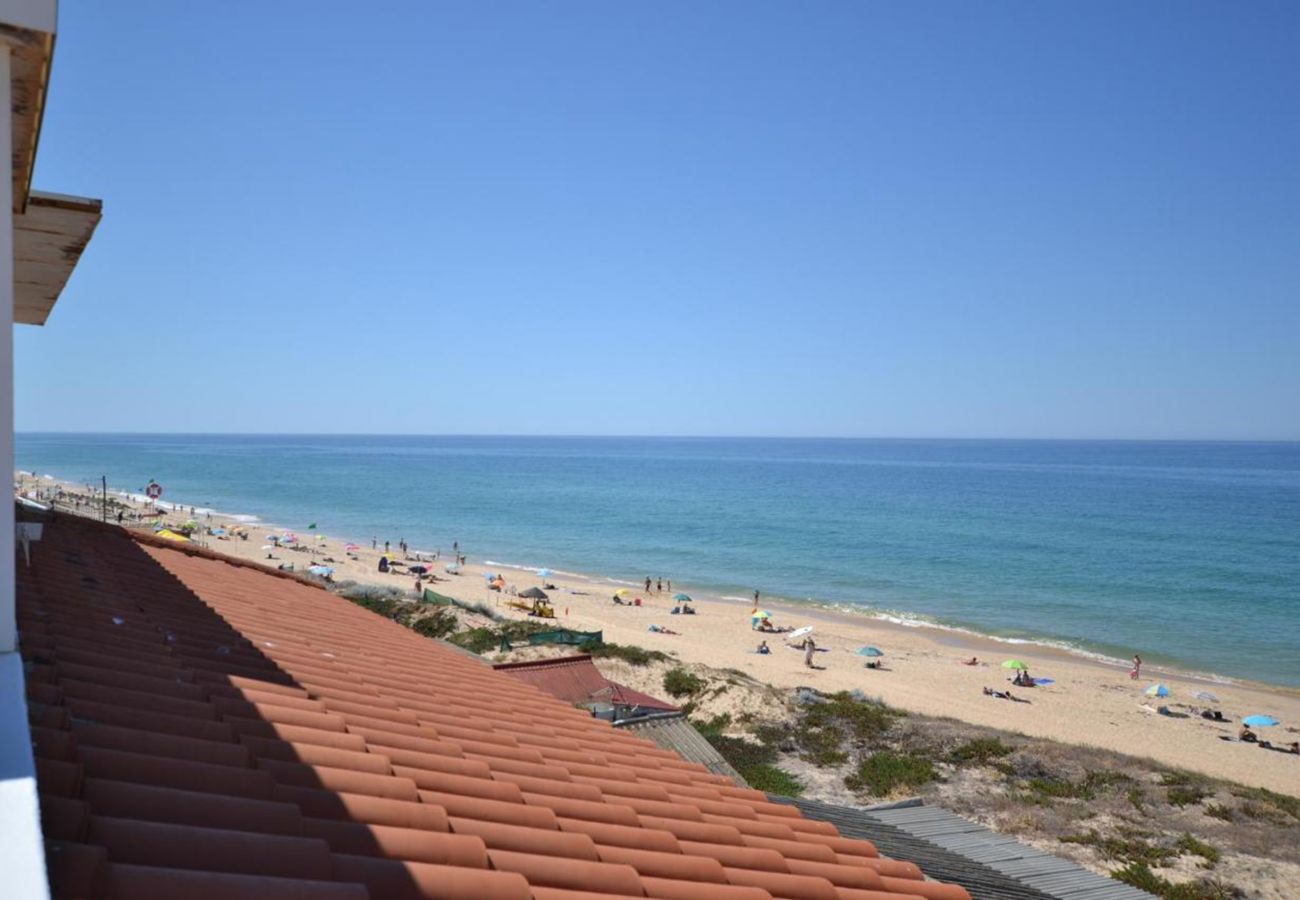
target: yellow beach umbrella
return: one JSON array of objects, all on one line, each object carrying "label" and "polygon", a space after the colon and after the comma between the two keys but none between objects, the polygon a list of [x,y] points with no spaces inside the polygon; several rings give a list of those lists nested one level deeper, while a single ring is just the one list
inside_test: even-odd
[{"label": "yellow beach umbrella", "polygon": [[615,591],[614,596],[622,598],[628,596],[630,592],[627,588],[623,588]]},{"label": "yellow beach umbrella", "polygon": [[168,529],[163,529],[155,533],[157,537],[167,540],[177,542],[189,542],[189,539]]}]

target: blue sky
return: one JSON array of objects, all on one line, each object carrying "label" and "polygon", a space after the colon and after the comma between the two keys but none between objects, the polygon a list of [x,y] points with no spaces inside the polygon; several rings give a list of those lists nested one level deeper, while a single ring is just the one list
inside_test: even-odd
[{"label": "blue sky", "polygon": [[45,329],[17,329],[17,426],[22,430],[1081,437],[1300,439],[1300,5],[1223,3],[485,2],[409,4],[100,2],[63,0],[51,91],[41,140],[37,187],[104,198],[105,219]]}]

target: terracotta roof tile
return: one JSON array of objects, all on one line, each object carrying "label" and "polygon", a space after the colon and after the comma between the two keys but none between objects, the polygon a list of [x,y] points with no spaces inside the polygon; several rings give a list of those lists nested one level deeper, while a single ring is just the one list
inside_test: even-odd
[{"label": "terracotta roof tile", "polygon": [[489,848],[591,861],[599,861],[595,843],[591,837],[583,833],[516,826],[471,819],[451,817],[451,826],[454,832],[479,836]]},{"label": "terracotta roof tile", "polygon": [[52,896],[57,898],[68,897],[97,897],[102,893],[107,852],[102,846],[62,841],[46,837],[46,864]]},{"label": "terracotta roof tile", "polygon": [[368,857],[334,854],[334,876],[337,880],[359,882],[369,888],[372,897],[387,900],[529,900],[531,893],[528,881],[520,874]]},{"label": "terracotta roof tile", "polygon": [[86,800],[99,814],[121,818],[286,835],[300,834],[302,815],[295,804],[183,790],[157,786],[91,778],[86,780],[84,794]]},{"label": "terracotta roof tile", "polygon": [[236,896],[276,900],[461,897],[467,900],[597,900],[616,896],[752,900],[777,897],[857,900],[966,898],[962,889],[924,881],[912,864],[880,859],[869,842],[841,839],[834,829],[583,713],[564,702],[292,577],[138,539],[99,525],[60,519],[51,524],[19,576],[19,618],[52,888],[55,898],[180,897],[203,900]]},{"label": "terracotta roof tile", "polygon": [[249,768],[252,764],[252,755],[247,748],[236,744],[104,724],[96,724],[74,720],[71,732],[64,732],[70,736],[75,734],[77,743],[83,747],[95,747],[221,765]]},{"label": "terracotta roof tile", "polygon": [[392,859],[476,868],[488,868],[488,862],[485,843],[480,837],[335,820],[303,818],[301,828],[302,835],[324,840],[334,852],[353,855],[376,856]]},{"label": "terracotta roof tile", "polygon": [[331,880],[329,845],[319,839],[110,817],[96,815],[91,817],[88,842],[104,847],[113,862],[314,880]]},{"label": "terracotta roof tile", "polygon": [[494,869],[517,872],[525,876],[531,885],[593,891],[626,896],[644,896],[637,871],[629,865],[560,858],[514,851],[489,850],[488,854]]},{"label": "terracotta roof tile", "polygon": [[[271,877],[192,871],[166,868],[114,864],[105,866],[105,897],[109,900],[139,900],[145,898],[181,897],[187,900],[226,900],[236,897],[246,900],[370,900],[370,894],[364,886],[358,883],[312,881]],[[90,893],[70,893],[59,896],[98,896]]]}]

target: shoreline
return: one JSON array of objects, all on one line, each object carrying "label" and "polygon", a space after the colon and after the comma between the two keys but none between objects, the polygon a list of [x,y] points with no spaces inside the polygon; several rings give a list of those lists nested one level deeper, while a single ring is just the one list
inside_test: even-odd
[{"label": "shoreline", "polygon": [[[1107,670],[1128,672],[1132,661],[1077,645],[1072,639],[1051,637],[1016,637],[993,634],[973,627],[936,621],[926,614],[861,607],[840,601],[763,596],[759,604],[762,608],[844,625],[870,624],[891,632],[923,634],[935,643],[950,645],[954,650],[984,648],[987,653],[1000,649],[1012,656],[1019,647],[1043,656],[1059,655],[1075,661],[1090,663]],[[1300,685],[1289,685],[1246,677],[1190,669],[1160,651],[1145,651],[1160,662],[1152,662],[1144,657],[1142,672],[1158,673],[1177,680],[1215,686],[1245,686],[1260,690],[1270,690],[1300,698]],[[228,512],[173,500],[158,500],[156,505],[178,515],[210,517],[214,524],[227,524],[279,533],[295,531],[253,514]],[[644,583],[601,574],[551,569],[555,577],[643,591]],[[536,579],[535,573],[543,567],[487,559],[466,565],[467,570],[501,569]],[[15,470],[15,478],[23,477],[85,496],[87,487],[49,474]],[[707,590],[691,595],[698,600],[752,608],[753,600]],[[142,506],[149,501],[144,495],[109,486],[109,497]],[[319,529],[316,533],[338,544],[356,543],[363,552],[378,553],[377,549],[367,551],[362,541],[354,537],[334,535]],[[417,556],[439,556],[445,548],[423,549],[408,546],[408,552]],[[210,542],[202,545],[221,553],[222,545]]]},{"label": "shoreline", "polygon": [[[671,615],[671,597],[596,575],[554,571],[545,579],[560,626],[582,631],[603,631],[605,641],[672,653],[680,662],[733,670],[784,691],[807,685],[823,692],[858,689],[891,705],[914,712],[1153,759],[1162,764],[1300,797],[1300,756],[1266,752],[1234,740],[1237,725],[1206,721],[1191,711],[1205,705],[1192,698],[1196,691],[1211,690],[1219,700],[1211,704],[1235,721],[1246,715],[1268,714],[1283,722],[1260,736],[1280,746],[1300,739],[1300,688],[1240,679],[1230,681],[1169,666],[1144,664],[1141,681],[1129,680],[1127,666],[1050,645],[1004,642],[994,637],[922,625],[908,625],[856,613],[774,598],[760,600],[780,626],[814,626],[816,668],[804,668],[804,653],[783,647],[780,634],[755,633],[748,625],[752,601],[702,593],[693,594],[696,616]],[[361,544],[351,559],[343,553],[347,540],[317,531],[301,550],[263,550],[265,534],[284,532],[272,523],[212,512],[211,526],[244,525],[250,529],[250,540],[201,538],[194,543],[217,553],[273,567],[293,562],[296,569],[330,558],[335,580],[410,589],[415,576],[380,573],[376,568],[380,551]],[[493,562],[466,563],[460,576],[444,573],[445,557],[434,564],[434,591],[471,603],[483,601],[507,618],[526,618],[508,605],[510,587],[521,591],[544,583],[532,569]],[[999,664],[1010,655],[1025,661],[1034,675],[1053,679],[1052,685],[1013,691],[1028,703],[1010,703],[985,696],[982,687],[1006,690],[1009,672]],[[1170,687],[1169,716],[1158,715],[1141,691],[1157,679]],[[865,671],[854,649],[865,644],[884,648],[884,671]],[[623,586],[644,600],[640,607],[612,604],[611,593]],[[483,572],[501,572],[508,582],[506,595],[489,591]],[[772,653],[758,656],[752,648],[766,639]],[[85,488],[62,483],[65,489],[84,496]],[[978,656],[978,667],[960,664]],[[97,507],[82,506],[82,514],[97,512]],[[41,479],[42,487],[54,487],[57,482]],[[675,583],[674,592],[692,588]]]}]

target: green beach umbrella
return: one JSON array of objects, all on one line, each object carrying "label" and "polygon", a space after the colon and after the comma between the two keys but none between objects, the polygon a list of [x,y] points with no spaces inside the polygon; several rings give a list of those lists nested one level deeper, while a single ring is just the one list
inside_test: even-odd
[{"label": "green beach umbrella", "polygon": [[1150,686],[1143,691],[1144,694],[1148,696],[1159,697],[1163,698],[1169,696],[1169,690],[1165,685],[1156,683]]},{"label": "green beach umbrella", "polygon": [[674,595],[673,600],[677,602],[690,602],[692,598],[688,595],[684,593],[678,593]]},{"label": "green beach umbrella", "polygon": [[884,655],[883,651],[873,646],[868,646],[860,648],[856,651],[858,655],[869,657],[880,657]]},{"label": "green beach umbrella", "polygon": [[755,620],[762,619],[767,619],[771,617],[770,611],[760,610],[751,614],[751,619]]},{"label": "green beach umbrella", "polygon": [[308,530],[313,530],[317,528],[317,524],[313,522],[307,526]]},{"label": "green beach umbrella", "polygon": [[1028,666],[1020,660],[1014,659],[1009,659],[1002,662],[1002,667],[1005,668],[1019,670],[1027,670]]}]

